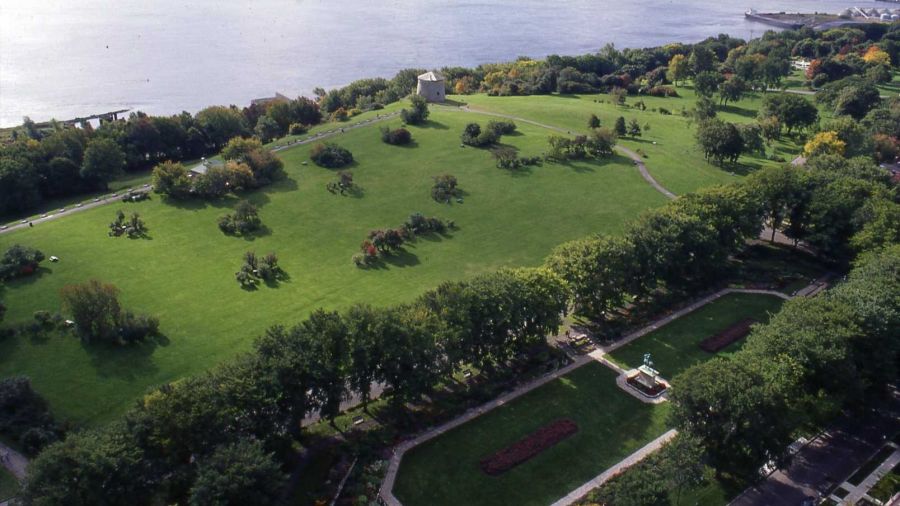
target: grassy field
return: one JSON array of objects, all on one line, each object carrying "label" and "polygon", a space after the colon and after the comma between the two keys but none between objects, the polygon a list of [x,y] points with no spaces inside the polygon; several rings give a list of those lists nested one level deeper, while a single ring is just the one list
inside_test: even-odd
[{"label": "grassy field", "polygon": [[[645,404],[618,389],[614,372],[598,363],[591,363],[506,405],[413,449],[403,457],[394,492],[405,505],[493,505],[497,504],[546,505],[563,496],[664,432],[668,405]],[[483,473],[478,466],[478,460],[505,447],[545,425],[566,416],[578,424],[579,432],[501,475],[493,477]]]},{"label": "grassy field", "polygon": [[15,477],[0,465],[0,502],[4,501],[15,496],[19,490],[19,485]]},{"label": "grassy field", "polygon": [[[640,366],[645,353],[651,353],[654,366],[664,378],[671,379],[692,365],[705,361],[715,356],[699,348],[699,343],[706,338],[745,318],[753,318],[761,322],[767,322],[770,314],[777,312],[784,300],[774,296],[751,294],[736,293],[726,295],[610,353],[608,357],[623,367],[632,368]],[[742,339],[720,351],[718,355],[734,353],[744,344]]]},{"label": "grassy field", "polygon": [[[20,337],[0,342],[0,376],[27,374],[39,392],[46,397],[57,416],[79,423],[97,423],[113,419],[149,387],[200,372],[249,348],[252,339],[272,324],[295,324],[317,307],[340,308],[359,302],[384,305],[406,301],[446,280],[460,279],[504,266],[537,265],[558,243],[596,232],[619,233],[628,219],[666,200],[643,181],[629,160],[620,157],[601,162],[544,165],[513,174],[496,168],[488,151],[460,147],[459,134],[473,114],[435,111],[428,125],[411,128],[417,144],[413,148],[382,144],[376,126],[357,129],[333,139],[352,150],[357,160],[352,169],[363,194],[359,197],[339,197],[325,190],[326,183],[337,179],[334,171],[301,164],[308,159],[309,145],[281,151],[289,179],[245,197],[258,206],[267,232],[253,238],[226,237],[215,224],[238,200],[233,197],[207,204],[196,201],[168,203],[158,196],[141,203],[103,206],[0,237],[0,250],[20,242],[61,258],[59,263],[45,263],[38,275],[7,284],[0,296],[8,306],[7,322],[28,322],[35,310],[59,310],[58,292],[63,286],[96,278],[119,286],[124,308],[159,316],[164,337],[157,342],[126,348],[85,347],[71,335],[36,339]],[[413,211],[454,220],[460,228],[447,236],[421,238],[379,268],[361,271],[349,261],[370,228],[399,226]],[[252,292],[241,290],[233,277],[246,250],[277,253],[290,279]],[[140,212],[149,227],[148,239],[108,238],[107,227],[118,209]],[[438,204],[429,197],[433,175],[454,173],[465,193],[464,203]],[[547,130],[522,124],[518,134],[503,139],[526,155],[537,155],[546,147]]]},{"label": "grassy field", "polygon": [[[628,121],[636,118],[641,126],[648,124],[652,127],[638,139],[620,138],[622,145],[646,153],[646,163],[649,171],[660,184],[677,194],[686,193],[711,184],[731,182],[764,165],[779,164],[759,156],[742,156],[737,166],[718,167],[707,162],[696,145],[695,130],[688,119],[679,113],[693,108],[696,98],[689,86],[676,89],[680,96],[667,98],[647,97],[628,97],[625,107],[618,107],[612,104],[608,95],[561,96],[557,95],[522,97],[491,97],[484,95],[456,96],[450,98],[473,108],[514,115],[570,130],[574,133],[587,133],[590,114],[597,114],[603,126],[612,127],[617,117],[622,116]],[[762,99],[761,94],[752,94],[743,100],[719,110],[718,117],[726,121],[742,123],[754,121]],[[785,138],[768,149],[769,154],[773,153],[787,160],[793,159],[802,150],[790,139]],[[647,107],[643,112],[632,106],[642,99]],[[670,110],[672,115],[664,115],[657,112],[660,107]]]}]

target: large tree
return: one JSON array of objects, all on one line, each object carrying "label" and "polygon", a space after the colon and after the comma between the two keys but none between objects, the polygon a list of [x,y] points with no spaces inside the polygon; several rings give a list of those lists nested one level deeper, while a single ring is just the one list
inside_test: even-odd
[{"label": "large tree", "polygon": [[82,178],[96,183],[105,188],[106,184],[121,173],[125,165],[125,157],[123,151],[115,141],[105,138],[98,138],[89,143],[85,151],[81,174]]},{"label": "large tree", "polygon": [[287,478],[273,459],[273,455],[266,453],[260,444],[250,441],[240,441],[235,443],[219,447],[210,456],[198,461],[196,478],[190,492],[189,505],[194,506],[235,506],[251,504],[264,506],[280,504],[281,490]]}]

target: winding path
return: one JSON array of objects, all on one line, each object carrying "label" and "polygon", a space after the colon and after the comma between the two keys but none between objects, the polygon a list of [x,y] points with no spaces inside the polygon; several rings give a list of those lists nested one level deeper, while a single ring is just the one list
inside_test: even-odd
[{"label": "winding path", "polygon": [[[637,153],[626,147],[618,145],[614,149],[630,158],[637,167],[643,179],[659,192],[671,200],[678,196],[664,187],[655,180],[649,172],[641,157]],[[511,120],[529,124],[569,135],[573,135],[572,131],[555,126],[512,115],[488,111],[481,109],[474,109],[467,105],[457,108],[465,112],[487,115]]]}]

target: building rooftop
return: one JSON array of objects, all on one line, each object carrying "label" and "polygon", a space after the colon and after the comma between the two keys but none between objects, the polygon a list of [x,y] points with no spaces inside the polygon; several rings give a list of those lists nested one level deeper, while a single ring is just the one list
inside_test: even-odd
[{"label": "building rooftop", "polygon": [[224,162],[220,160],[203,160],[202,162],[188,169],[190,173],[195,174],[201,175],[205,174],[210,168],[224,166]]},{"label": "building rooftop", "polygon": [[418,76],[418,80],[423,81],[430,81],[435,82],[440,81],[444,81],[444,77],[438,72],[433,71],[429,71]]}]

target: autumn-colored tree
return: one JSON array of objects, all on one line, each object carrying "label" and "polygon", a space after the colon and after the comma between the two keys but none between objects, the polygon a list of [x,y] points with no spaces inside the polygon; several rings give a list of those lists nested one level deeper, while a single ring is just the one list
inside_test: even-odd
[{"label": "autumn-colored tree", "polygon": [[846,148],[846,142],[840,140],[836,132],[832,131],[827,131],[818,133],[804,145],[804,155],[808,157],[824,154],[833,154],[842,156]]},{"label": "autumn-colored tree", "polygon": [[873,45],[867,49],[863,56],[864,61],[869,64],[877,64],[890,66],[891,62],[890,55],[879,47]]},{"label": "autumn-colored tree", "polygon": [[813,59],[810,63],[805,72],[805,76],[808,80],[812,80],[815,76],[821,72],[822,68],[822,61],[819,59]]}]

